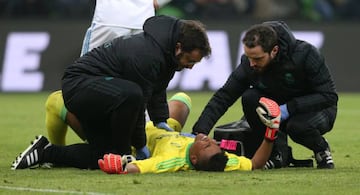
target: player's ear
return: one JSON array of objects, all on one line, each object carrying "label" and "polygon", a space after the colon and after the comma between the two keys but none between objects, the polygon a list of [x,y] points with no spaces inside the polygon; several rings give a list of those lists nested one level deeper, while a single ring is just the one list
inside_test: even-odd
[{"label": "player's ear", "polygon": [[192,165],[196,165],[198,160],[197,156],[193,154],[194,155],[190,155],[190,160],[192,164]]},{"label": "player's ear", "polygon": [[178,56],[182,51],[181,47],[181,43],[179,42],[176,43],[175,52],[175,56]]},{"label": "player's ear", "polygon": [[274,58],[278,52],[279,50],[279,46],[277,45],[275,45],[272,50],[270,54],[271,57]]}]

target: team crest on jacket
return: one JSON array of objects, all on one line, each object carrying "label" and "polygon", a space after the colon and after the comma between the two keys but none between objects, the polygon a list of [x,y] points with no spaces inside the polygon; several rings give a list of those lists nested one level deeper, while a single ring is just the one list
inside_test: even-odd
[{"label": "team crest on jacket", "polygon": [[266,89],[267,87],[264,83],[260,81],[257,86],[259,89]]},{"label": "team crest on jacket", "polygon": [[290,73],[286,73],[284,76],[284,78],[285,82],[289,85],[291,85],[295,83],[295,79],[293,75]]}]

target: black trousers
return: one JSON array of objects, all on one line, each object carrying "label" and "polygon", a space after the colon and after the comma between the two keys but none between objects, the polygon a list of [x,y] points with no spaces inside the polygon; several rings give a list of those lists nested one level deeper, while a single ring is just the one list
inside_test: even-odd
[{"label": "black trousers", "polygon": [[[283,142],[287,135],[295,142],[315,152],[325,150],[327,146],[322,135],[331,130],[334,124],[337,112],[337,107],[331,107],[318,112],[313,112],[291,115],[287,120],[282,122],[280,128],[282,138],[275,141],[275,147],[278,142]],[[248,89],[242,96],[242,105],[244,114],[252,130],[252,132],[248,139],[247,143],[244,144],[251,147],[247,147],[250,158],[254,154],[256,150],[260,145],[263,139],[266,128],[260,120],[256,112],[256,107],[260,106],[258,102],[261,97],[273,98],[267,96],[255,89]],[[275,98],[274,101],[278,101]]]},{"label": "black trousers", "polygon": [[[74,83],[80,83],[74,79],[63,83],[63,93],[65,105],[70,112],[74,113],[79,120],[87,137],[88,145],[77,145],[62,147],[58,147],[55,149],[50,149],[47,151],[56,150],[57,154],[44,155],[50,158],[43,161],[48,161],[74,167],[83,168],[97,168],[97,159],[102,158],[104,153],[131,154],[131,146],[137,148],[141,148],[146,145],[144,106],[144,97],[141,89],[136,83],[121,79],[109,77],[96,77],[84,81],[82,77],[80,85],[74,89]],[[68,90],[70,85],[72,91]]]}]

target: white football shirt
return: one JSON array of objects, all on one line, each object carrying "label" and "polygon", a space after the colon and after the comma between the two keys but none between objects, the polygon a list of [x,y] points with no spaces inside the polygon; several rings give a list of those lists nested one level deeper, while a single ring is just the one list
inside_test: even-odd
[{"label": "white football shirt", "polygon": [[133,29],[142,29],[143,24],[146,19],[150,17],[155,15],[154,5],[153,4],[153,0],[97,0],[94,14],[92,23],[94,23],[108,26],[121,27]]}]

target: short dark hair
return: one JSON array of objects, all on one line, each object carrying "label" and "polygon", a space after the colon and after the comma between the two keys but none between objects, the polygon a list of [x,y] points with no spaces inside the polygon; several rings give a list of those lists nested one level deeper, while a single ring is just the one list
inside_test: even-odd
[{"label": "short dark hair", "polygon": [[278,44],[278,36],[276,32],[271,26],[263,24],[258,24],[249,28],[246,33],[242,41],[246,47],[252,48],[257,46],[260,45],[264,51],[268,53],[271,52],[274,47],[274,46]]},{"label": "short dark hair", "polygon": [[182,46],[182,50],[186,52],[190,52],[194,50],[195,49],[200,49],[201,53],[203,57],[208,57],[211,53],[211,49],[205,27],[201,22],[194,20],[182,20],[182,22],[180,26],[180,32],[178,42],[180,42]]},{"label": "short dark hair", "polygon": [[200,162],[194,165],[195,170],[202,171],[208,171],[219,172],[223,172],[226,166],[228,159],[228,157],[226,156],[224,151],[223,151],[213,155],[208,161]]}]

